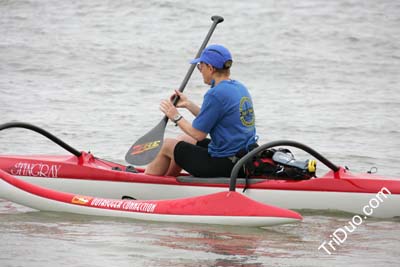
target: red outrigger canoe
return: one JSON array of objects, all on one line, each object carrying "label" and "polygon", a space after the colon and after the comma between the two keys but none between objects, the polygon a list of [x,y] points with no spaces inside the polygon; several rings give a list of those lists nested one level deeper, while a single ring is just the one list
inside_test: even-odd
[{"label": "red outrigger canoe", "polygon": [[[13,157],[1,157],[2,168],[0,168],[0,197],[13,202],[32,208],[45,211],[63,212],[90,215],[120,217],[151,221],[190,223],[216,224],[240,226],[251,226],[264,227],[272,225],[296,222],[302,219],[301,215],[293,211],[264,204],[236,192],[226,191],[191,197],[165,200],[130,199],[126,197],[114,199],[103,197],[94,191],[91,197],[75,192],[82,192],[77,187],[70,193],[62,191],[69,191],[64,188],[59,191],[49,188],[53,186],[38,186],[33,183],[25,181],[23,177],[50,178],[56,178],[64,173],[68,176],[77,178],[88,177],[103,179],[108,175],[119,176],[122,165],[96,160],[91,154],[81,153],[79,157],[72,156],[71,161],[62,157],[50,157],[46,160],[40,157],[34,157],[30,160],[26,158],[14,158],[19,162],[13,162]],[[2,165],[10,163],[14,166],[10,168]],[[97,161],[97,166],[91,165]],[[74,160],[76,164],[71,164]]]},{"label": "red outrigger canoe", "polygon": [[[69,151],[74,154],[67,156],[24,156],[8,155],[0,156],[0,168],[2,172],[3,182],[6,173],[26,182],[54,190],[72,193],[74,195],[86,195],[102,198],[121,199],[126,198],[137,199],[141,201],[153,199],[159,200],[189,198],[210,195],[221,192],[226,194],[227,186],[235,196],[247,197],[261,203],[273,205],[288,209],[303,210],[336,210],[369,216],[389,218],[400,216],[400,180],[381,177],[371,174],[353,174],[341,167],[336,166],[311,148],[293,141],[277,141],[262,145],[248,154],[236,163],[230,178],[197,178],[183,174],[178,177],[169,177],[149,176],[144,174],[142,170],[96,158],[92,154],[75,150],[57,138],[38,127],[22,123],[3,124],[0,130],[17,126],[37,131],[45,135]],[[302,149],[310,154],[332,170],[321,177],[298,181],[269,179],[251,178],[247,180],[237,177],[238,171],[244,163],[256,154],[264,150],[276,146],[292,146]],[[246,190],[241,193],[236,193],[237,188]],[[242,201],[235,199],[235,203]]]}]

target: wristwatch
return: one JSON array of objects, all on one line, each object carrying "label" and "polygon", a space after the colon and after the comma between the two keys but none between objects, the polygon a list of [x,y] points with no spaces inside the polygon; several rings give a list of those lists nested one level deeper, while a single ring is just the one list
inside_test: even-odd
[{"label": "wristwatch", "polygon": [[180,114],[176,114],[173,118],[172,120],[175,124],[175,126],[179,125],[177,124],[179,120],[180,120],[184,117]]}]

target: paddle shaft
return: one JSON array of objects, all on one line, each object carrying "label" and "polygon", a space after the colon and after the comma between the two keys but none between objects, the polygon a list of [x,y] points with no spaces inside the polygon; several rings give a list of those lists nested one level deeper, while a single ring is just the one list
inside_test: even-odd
[{"label": "paddle shaft", "polygon": [[[213,22],[213,23],[210,29],[198,51],[195,57],[195,58],[199,58],[202,52],[205,48],[209,41],[217,25],[218,24],[224,20],[222,17],[218,16],[214,16],[210,18]],[[196,65],[194,64],[190,64],[190,66],[178,90],[178,91],[183,92],[187,84],[190,79],[193,72],[196,67]],[[175,95],[175,96],[172,102],[174,106],[176,106],[178,101],[179,101],[179,96]],[[167,118],[166,114],[162,120],[165,121],[165,127],[166,125],[168,120],[168,116]]]},{"label": "paddle shaft", "polygon": [[[215,29],[218,24],[224,21],[223,17],[219,16],[212,16],[211,19],[213,23],[201,46],[200,47],[195,57],[195,58],[199,58],[202,52],[205,48],[209,41]],[[196,66],[195,64],[190,64],[190,66],[178,90],[181,92],[183,92],[194,70]],[[172,104],[176,105],[180,97],[176,96],[175,97]]]},{"label": "paddle shaft", "polygon": [[[203,50],[204,50],[208,43],[215,29],[218,24],[224,21],[224,18],[220,16],[212,16],[211,19],[213,23],[209,30],[198,51],[196,54],[195,58],[199,58],[200,57]],[[193,72],[196,67],[196,64],[190,64],[190,66],[178,90],[181,92],[183,92]],[[179,96],[176,95],[172,101],[174,106],[176,106],[179,100]],[[168,121],[168,117],[165,115],[163,119],[165,122],[165,127]]]},{"label": "paddle shaft", "polygon": [[[156,156],[161,148],[163,141],[164,132],[169,119],[167,116],[164,116],[162,120],[150,131],[139,139],[131,147],[126,154],[125,159],[128,163],[138,165],[145,165],[152,161]],[[214,16],[210,18],[213,22],[206,36],[195,57],[196,58],[200,57],[201,53],[205,48],[211,37],[217,25],[225,20],[220,16]],[[183,92],[196,66],[195,64],[191,64],[178,90],[181,92]],[[176,95],[172,101],[175,107],[179,99],[180,98]]]}]

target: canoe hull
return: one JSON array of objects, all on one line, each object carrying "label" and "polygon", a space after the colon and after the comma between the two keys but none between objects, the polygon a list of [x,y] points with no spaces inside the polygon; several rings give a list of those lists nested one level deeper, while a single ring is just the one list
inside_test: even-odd
[{"label": "canoe hull", "polygon": [[[213,179],[201,179],[184,176],[179,178],[169,177],[148,176],[143,174],[141,169],[139,173],[133,173],[126,171],[126,166],[97,159],[87,154],[84,159],[73,156],[0,156],[0,168],[28,182],[45,187],[66,192],[100,197],[120,199],[125,196],[143,200],[156,199],[169,199],[191,197],[226,191],[229,185],[229,178]],[[376,217],[389,218],[400,216],[400,180],[380,177],[369,174],[354,175],[342,168],[338,173],[329,172],[322,177],[308,180],[298,181],[270,180],[266,179],[251,181],[243,194],[255,200],[288,209],[331,210],[342,211],[357,214],[363,214],[364,207],[372,201],[373,206],[378,206],[370,216]],[[382,199],[378,205],[374,202],[378,195]],[[380,194],[383,188],[387,188],[390,193]],[[245,186],[239,183],[237,191],[241,191]]]}]

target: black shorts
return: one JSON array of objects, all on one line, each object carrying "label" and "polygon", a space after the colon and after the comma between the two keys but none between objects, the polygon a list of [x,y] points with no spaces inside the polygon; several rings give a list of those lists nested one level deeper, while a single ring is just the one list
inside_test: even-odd
[{"label": "black shorts", "polygon": [[210,139],[205,139],[199,142],[195,145],[182,141],[178,142],[175,148],[174,153],[175,162],[186,171],[192,175],[198,177],[230,177],[231,171],[234,165],[232,161],[228,158],[215,158],[210,156],[208,152],[208,144],[210,143]]}]

